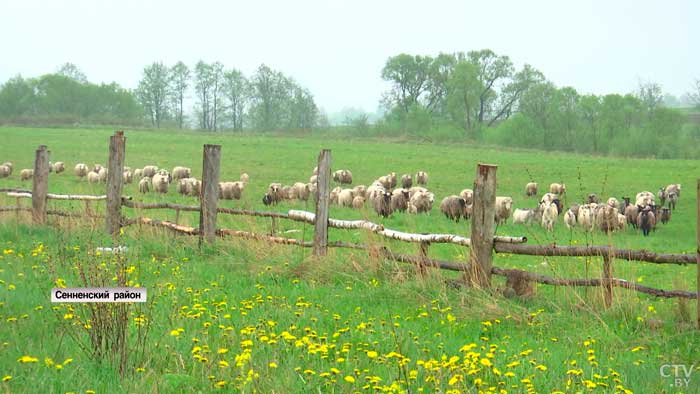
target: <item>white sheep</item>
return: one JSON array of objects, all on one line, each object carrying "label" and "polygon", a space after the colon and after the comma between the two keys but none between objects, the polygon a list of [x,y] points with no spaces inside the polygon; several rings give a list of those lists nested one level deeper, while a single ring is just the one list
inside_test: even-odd
[{"label": "white sheep", "polygon": [[174,167],[171,176],[172,174],[172,180],[178,180],[191,177],[191,169],[187,167],[180,166],[175,166],[177,167]]},{"label": "white sheep", "polygon": [[365,197],[361,196],[362,195],[358,195],[354,197],[352,203],[352,207],[356,209],[362,209],[364,206],[366,200]]},{"label": "white sheep", "polygon": [[401,177],[401,182],[402,188],[407,189],[408,189],[413,186],[412,185],[413,181],[412,180],[412,176],[409,174],[403,174]]},{"label": "white sheep", "polygon": [[416,174],[416,183],[420,185],[427,185],[428,181],[428,173],[424,171],[418,171]]},{"label": "white sheep", "polygon": [[146,166],[142,169],[142,173],[143,177],[147,177],[152,178],[158,171],[158,167],[153,165],[150,165]]},{"label": "white sheep", "polygon": [[526,184],[525,191],[527,196],[529,197],[534,196],[537,194],[538,190],[538,184],[534,182],[530,182]]},{"label": "white sheep", "polygon": [[338,200],[338,205],[345,207],[351,207],[354,197],[354,193],[353,189],[342,189],[338,194],[337,198]]},{"label": "white sheep", "polygon": [[542,226],[548,231],[553,231],[554,225],[558,217],[558,209],[554,203],[544,203],[542,215]]},{"label": "white sheep", "polygon": [[513,201],[512,197],[497,196],[495,202],[495,219],[498,224],[504,223],[511,216],[511,212]]},{"label": "white sheep", "polygon": [[167,193],[169,185],[169,177],[164,174],[159,172],[152,177],[152,184],[154,192],[163,193]]},{"label": "white sheep", "polygon": [[530,224],[534,220],[535,216],[535,211],[532,209],[515,209],[512,216],[513,224]]},{"label": "white sheep", "polygon": [[52,167],[54,173],[58,174],[64,172],[65,170],[65,166],[64,162],[59,162],[61,161],[54,163]]},{"label": "white sheep", "polygon": [[249,178],[250,178],[248,174],[244,172],[244,173],[241,174],[239,180],[245,184],[247,185],[249,182]]},{"label": "white sheep", "polygon": [[90,183],[99,183],[100,181],[100,177],[98,173],[94,171],[91,171],[87,173],[87,181]]},{"label": "white sheep", "polygon": [[473,190],[471,189],[464,189],[460,192],[459,196],[465,200],[467,204],[467,205],[471,205],[473,202]]},{"label": "white sheep", "polygon": [[607,205],[614,208],[619,210],[620,208],[620,204],[618,200],[614,197],[610,197],[607,201]]},{"label": "white sheep", "polygon": [[139,179],[143,178],[143,169],[135,169],[133,172],[133,177],[137,179]]},{"label": "white sheep", "polygon": [[99,181],[104,183],[107,179],[108,171],[106,168],[102,167],[101,166],[98,172],[97,171]]},{"label": "white sheep", "polygon": [[34,170],[32,169],[22,169],[20,172],[20,180],[23,181],[29,180],[33,178],[34,172]]},{"label": "white sheep", "polygon": [[82,178],[88,175],[89,170],[86,164],[82,163],[78,163],[74,168],[74,172],[77,177]]},{"label": "white sheep", "polygon": [[304,183],[300,182],[297,182],[292,185],[294,192],[295,197],[302,201],[307,201],[309,198],[311,193],[310,192],[310,188],[309,184]]},{"label": "white sheep", "polygon": [[[410,202],[415,208],[416,213],[429,212],[432,208],[434,201],[434,194],[430,192],[424,191],[419,191],[414,194],[410,198]],[[407,210],[409,208],[407,205]]]},{"label": "white sheep", "polygon": [[594,207],[590,204],[584,204],[579,207],[578,217],[577,218],[577,223],[585,230],[590,231],[594,228],[595,222]]},{"label": "white sheep", "polygon": [[553,183],[550,186],[549,192],[554,194],[561,195],[565,194],[566,190],[566,188],[565,184]]},{"label": "white sheep", "polygon": [[144,193],[145,193],[149,192],[150,186],[150,178],[146,177],[143,177],[139,182],[138,186],[139,192]]},{"label": "white sheep", "polygon": [[655,205],[655,195],[652,193],[648,191],[643,191],[639,193],[637,193],[635,201],[635,205],[643,207],[653,205]]},{"label": "white sheep", "polygon": [[11,168],[5,165],[0,165],[0,178],[4,178],[10,176],[11,172]]},{"label": "white sheep", "polygon": [[133,175],[131,171],[129,170],[124,170],[123,173],[123,181],[125,184],[129,184],[132,183],[133,179]]},{"label": "white sheep", "polygon": [[567,227],[567,229],[570,229],[576,226],[576,222],[577,222],[576,216],[573,210],[572,209],[568,209],[565,213],[564,220],[565,224]]}]

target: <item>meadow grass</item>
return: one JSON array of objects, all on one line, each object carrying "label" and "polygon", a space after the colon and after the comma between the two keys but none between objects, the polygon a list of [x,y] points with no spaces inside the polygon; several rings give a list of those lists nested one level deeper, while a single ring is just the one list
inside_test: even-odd
[{"label": "meadow grass", "polygon": [[[236,240],[221,240],[199,252],[196,240],[149,228],[127,227],[122,242],[131,248],[119,265],[111,256],[93,254],[94,247],[108,244],[100,223],[53,218],[47,228],[17,224],[14,213],[0,215],[0,376],[9,377],[0,387],[9,392],[236,392],[285,393],[308,392],[543,392],[699,392],[700,375],[693,375],[689,388],[679,390],[658,373],[661,365],[697,362],[700,336],[692,327],[694,302],[658,299],[616,288],[612,307],[604,310],[601,289],[538,287],[535,297],[523,300],[449,286],[445,280],[459,277],[450,272],[431,272],[422,278],[412,266],[373,258],[362,251],[332,250],[326,259],[312,259],[307,249]],[[152,164],[168,168],[184,164],[200,174],[203,143],[222,144],[221,180],[236,180],[242,171],[252,177],[242,201],[222,201],[221,206],[266,209],[260,200],[269,182],[307,181],[321,148],[333,149],[333,168],[352,169],[356,184],[366,184],[389,172],[428,171],[436,200],[472,185],[477,161],[498,164],[498,194],[513,196],[516,207],[533,207],[537,200],[524,197],[524,184],[534,178],[542,188],[552,182],[567,182],[567,203],[579,201],[590,192],[619,197],[677,182],[685,187],[671,222],[645,238],[632,229],[610,235],[566,230],[561,221],[550,235],[537,226],[500,225],[498,235],[526,235],[531,243],[594,244],[677,253],[694,251],[694,180],[698,175],[697,161],[608,158],[531,151],[486,149],[476,146],[366,140],[326,140],[316,137],[278,137],[166,131],[127,131],[126,163],[134,168]],[[130,312],[132,346],[143,327],[149,327],[144,354],[133,352],[127,378],[121,378],[114,366],[90,359],[77,345],[86,339],[88,310],[75,305],[49,303],[49,289],[59,283],[71,287],[81,282],[76,268],[82,264],[94,265],[111,278],[123,266],[130,284],[148,288],[149,304],[134,304]],[[23,186],[18,177],[20,168],[32,168],[34,151],[39,144],[49,145],[52,161],[66,161],[68,172],[50,177],[48,190],[59,193],[104,193],[104,186],[79,181],[71,172],[75,163],[106,163],[109,130],[53,130],[0,128],[0,161],[15,162],[13,177],[0,180],[0,187]],[[599,277],[601,261],[595,258],[547,258],[497,254],[494,265],[524,269],[558,277]],[[383,221],[371,212],[332,207],[331,217],[346,219],[364,218],[404,231],[469,234],[469,222],[457,224],[440,215],[436,205],[431,215],[396,215]],[[695,268],[613,261],[613,275],[661,288],[694,289]],[[417,246],[381,240],[363,231],[331,230],[330,239],[386,245],[393,250],[416,254]],[[219,215],[219,227],[269,232],[269,220]],[[465,262],[469,249],[451,245],[432,245],[430,257]],[[144,201],[169,201],[197,205],[196,199],[175,194],[140,196],[133,183],[124,192]],[[282,220],[279,231],[285,236],[312,239],[312,226]],[[125,214],[174,219],[173,211],[134,212],[125,208]],[[50,208],[83,210],[83,203],[49,201]],[[272,209],[313,209],[310,204],[289,201]],[[181,221],[196,226],[197,216],[183,214]],[[0,196],[0,205],[13,205],[15,200]],[[28,223],[28,215],[22,214],[19,221]]]}]

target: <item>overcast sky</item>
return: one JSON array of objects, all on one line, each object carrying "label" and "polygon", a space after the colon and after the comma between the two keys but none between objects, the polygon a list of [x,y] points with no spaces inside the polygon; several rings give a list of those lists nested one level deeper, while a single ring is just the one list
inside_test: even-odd
[{"label": "overcast sky", "polygon": [[71,61],[83,70],[92,82],[117,82],[128,88],[135,88],[145,64],[161,60],[170,66],[180,59],[192,67],[199,60],[220,61],[227,67],[236,67],[250,76],[261,62],[290,76],[311,90],[320,106],[331,113],[350,105],[374,112],[385,86],[379,72],[388,57],[401,53],[436,55],[440,52],[466,51],[487,48],[509,56],[519,68],[524,62],[533,65],[559,86],[572,86],[582,93],[627,93],[634,90],[640,80],[660,83],[665,92],[680,96],[689,90],[693,81],[700,77],[700,2],[696,1],[498,1],[363,1],[232,1],[118,0],[114,1],[0,0],[0,83],[17,74],[31,77],[55,71],[60,64]]}]

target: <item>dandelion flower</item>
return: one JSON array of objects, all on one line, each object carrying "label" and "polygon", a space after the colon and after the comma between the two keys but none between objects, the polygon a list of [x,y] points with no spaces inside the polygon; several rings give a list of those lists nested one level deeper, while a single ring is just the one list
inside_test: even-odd
[{"label": "dandelion flower", "polygon": [[6,382],[12,379],[12,376],[10,375],[6,375],[2,378],[2,382]]},{"label": "dandelion flower", "polygon": [[355,381],[354,377],[348,375],[344,377],[344,380],[349,383],[354,383]]},{"label": "dandelion flower", "polygon": [[38,362],[38,358],[32,357],[27,355],[23,355],[25,356],[20,357],[17,361],[21,363],[34,363]]}]

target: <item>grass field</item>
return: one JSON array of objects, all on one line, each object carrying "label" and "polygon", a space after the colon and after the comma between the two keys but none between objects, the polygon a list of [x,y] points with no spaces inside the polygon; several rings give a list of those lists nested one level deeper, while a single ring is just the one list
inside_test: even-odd
[{"label": "grass field", "polygon": [[[106,244],[99,224],[67,222],[44,228],[16,225],[14,213],[0,215],[0,340],[0,375],[6,377],[0,388],[12,393],[231,392],[287,393],[308,392],[513,392],[583,392],[700,393],[700,373],[694,370],[688,388],[675,388],[673,378],[660,376],[661,365],[697,363],[700,335],[692,327],[694,303],[653,298],[616,289],[613,308],[603,309],[600,289],[577,289],[540,286],[532,299],[520,300],[446,286],[444,279],[456,276],[440,271],[421,278],[412,267],[368,257],[364,252],[332,250],[327,260],[310,260],[308,250],[226,239],[200,253],[194,241],[151,229],[125,228],[124,243],[130,247],[124,262],[91,253],[94,247]],[[514,197],[515,207],[535,207],[536,199],[524,196],[524,184],[532,179],[542,185],[565,181],[568,205],[595,191],[603,198],[630,196],[671,183],[681,183],[684,190],[670,223],[646,238],[632,229],[610,235],[567,230],[560,220],[551,235],[540,228],[506,224],[496,229],[499,235],[526,235],[531,243],[555,243],[565,245],[612,244],[618,247],[677,253],[695,251],[694,182],[700,175],[698,161],[608,158],[535,151],[513,151],[471,146],[360,139],[333,140],[316,137],[270,137],[167,131],[127,131],[126,164],[134,168],[152,164],[167,168],[185,164],[199,178],[203,143],[222,144],[221,180],[237,180],[242,171],[251,175],[242,201],[222,201],[220,206],[265,209],[260,199],[270,182],[307,182],[321,148],[332,148],[333,168],[352,169],[356,184],[367,184],[387,172],[410,173],[425,169],[430,175],[429,188],[436,193],[436,204],[430,215],[396,215],[383,221],[372,212],[333,207],[330,216],[342,219],[366,218],[396,230],[469,235],[469,223],[448,221],[436,207],[442,197],[472,186],[477,162],[498,164],[498,194]],[[134,306],[128,315],[132,346],[148,326],[143,355],[134,351],[126,379],[121,379],[113,365],[96,363],[78,346],[87,339],[90,311],[84,307],[50,304],[49,289],[59,283],[81,287],[80,267],[100,267],[90,272],[109,283],[120,269],[131,282],[148,288],[149,304]],[[19,182],[19,169],[32,168],[35,148],[42,143],[50,148],[52,161],[66,161],[68,173],[49,176],[50,192],[104,194],[104,185],[90,185],[71,174],[75,163],[106,163],[109,130],[65,130],[1,128],[0,161],[15,162],[13,177],[0,180],[0,187],[31,187],[31,182]],[[613,275],[659,288],[695,290],[695,268],[613,261]],[[494,265],[519,268],[559,277],[600,277],[600,259],[536,257],[497,255]],[[330,240],[384,244],[397,251],[416,254],[416,246],[381,240],[361,231],[331,230]],[[269,220],[219,215],[219,227],[269,232]],[[469,250],[454,245],[432,245],[430,257],[464,262]],[[140,195],[134,183],[124,190],[138,200],[196,203],[195,198],[176,195]],[[283,236],[312,239],[313,228],[293,222],[280,222]],[[174,211],[132,212],[125,208],[125,214],[174,219]],[[50,208],[83,210],[83,203],[50,201]],[[314,208],[291,201],[272,208],[279,211]],[[183,215],[180,220],[196,226],[197,215]],[[1,196],[0,205],[14,205],[14,200]]]}]

